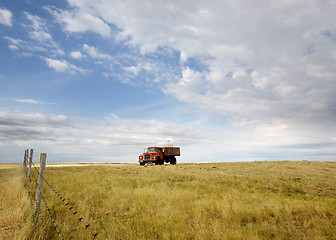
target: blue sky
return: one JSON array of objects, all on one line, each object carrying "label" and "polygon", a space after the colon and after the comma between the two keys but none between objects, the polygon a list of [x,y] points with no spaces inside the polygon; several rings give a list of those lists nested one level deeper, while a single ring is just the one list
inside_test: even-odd
[{"label": "blue sky", "polygon": [[0,144],[1,162],[20,162],[25,148],[34,148],[36,152],[47,152],[49,161],[120,161],[135,162],[144,147],[168,140],[181,147],[182,156],[177,160],[184,162],[273,160],[335,160],[336,154],[336,65],[336,4],[332,1],[206,1],[115,1],[99,0],[30,1],[5,0],[0,3]]}]

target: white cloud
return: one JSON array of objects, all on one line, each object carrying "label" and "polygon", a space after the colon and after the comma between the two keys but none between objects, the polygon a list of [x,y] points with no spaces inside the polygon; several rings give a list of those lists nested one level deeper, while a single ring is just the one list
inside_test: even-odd
[{"label": "white cloud", "polygon": [[[196,69],[192,70],[184,67],[183,75],[179,82],[168,84],[168,93],[183,101],[198,104],[208,111],[238,118],[269,121],[274,117],[287,117],[314,113],[310,107],[313,102],[332,101],[335,84],[336,71],[334,65],[335,58],[333,54],[336,50],[335,41],[323,35],[324,29],[330,29],[331,36],[336,34],[334,23],[336,19],[334,12],[336,4],[327,0],[323,4],[300,2],[292,3],[279,1],[265,4],[262,9],[258,4],[247,4],[243,1],[207,2],[193,1],[193,7],[186,7],[189,1],[168,3],[156,2],[146,5],[134,1],[113,3],[103,1],[95,2],[84,1],[71,1],[72,5],[84,10],[88,9],[109,22],[115,24],[122,29],[120,36],[129,38],[130,43],[139,46],[143,53],[155,51],[158,46],[169,46],[181,52],[181,64],[187,64],[189,58],[204,57],[204,63],[208,68],[204,71]],[[313,42],[316,47],[314,53],[308,56],[304,55],[306,47]],[[140,65],[125,68],[136,75],[140,69]],[[308,24],[312,16],[324,16],[313,24]],[[108,13],[106,9],[111,5],[118,6]],[[321,100],[321,92],[327,93]]]},{"label": "white cloud", "polygon": [[55,16],[58,22],[64,25],[64,30],[75,33],[81,32],[85,32],[90,31],[98,33],[104,37],[109,37],[111,34],[110,26],[99,17],[94,15],[89,12],[83,11],[78,8],[73,9],[73,11],[61,10],[49,8],[45,8]]},{"label": "white cloud", "polygon": [[15,53],[22,56],[30,56],[37,55],[46,54],[50,57],[51,56],[64,55],[64,51],[60,48],[58,46],[53,40],[48,28],[47,20],[40,17],[36,15],[33,15],[27,12],[23,12],[25,16],[28,21],[23,25],[28,32],[22,35],[22,39],[16,39],[12,37],[4,36],[5,39],[10,42],[8,47],[12,50],[17,52]]},{"label": "white cloud", "polygon": [[41,46],[42,45],[37,45],[33,42],[20,39],[17,39],[6,36],[4,36],[4,40],[5,39],[10,43],[8,47],[9,47],[9,49],[17,51],[17,54],[24,56],[32,56],[34,52],[35,53],[37,52],[41,53],[45,53],[48,52],[47,47]]},{"label": "white cloud", "polygon": [[71,57],[75,59],[81,59],[83,56],[80,51],[72,51],[70,54]]},{"label": "white cloud", "polygon": [[[242,127],[231,129],[205,128],[194,123],[182,124],[176,124],[155,120],[150,120],[123,118],[113,114],[100,119],[82,119],[61,115],[51,115],[2,112],[0,114],[0,147],[7,148],[22,148],[31,147],[48,153],[48,158],[54,161],[68,161],[72,160],[81,161],[121,161],[136,162],[143,148],[149,145],[155,145],[161,141],[169,139],[176,145],[181,147],[182,154],[179,160],[185,162],[227,161],[238,160],[276,160],[293,159],[302,160],[302,151],[305,151],[305,159],[314,160],[330,159],[330,156],[335,156],[335,141],[315,134],[321,132],[317,129],[306,132],[306,136],[296,135],[297,130],[281,120],[275,125],[270,124],[258,127],[254,130]],[[324,154],[315,157],[321,150]],[[322,146],[318,142],[327,140]]]},{"label": "white cloud", "polygon": [[41,102],[37,100],[31,99],[19,99],[18,98],[14,99],[16,102],[23,103],[40,104],[41,104]]},{"label": "white cloud", "polygon": [[[280,122],[286,122],[288,129],[299,128],[299,136],[306,136],[304,128],[300,127],[304,125],[327,134],[326,129],[334,129],[332,122],[336,116],[333,106],[335,102],[334,93],[336,89],[335,81],[336,76],[335,59],[336,45],[335,38],[336,6],[333,1],[326,1],[322,3],[302,1],[294,2],[282,1],[268,2],[224,1],[174,1],[169,3],[153,1],[148,5],[135,1],[68,1],[76,11],[86,11],[121,29],[117,37],[140,49],[142,54],[154,53],[158,48],[168,46],[180,52],[182,76],[178,81],[169,81],[163,88],[166,94],[172,95],[178,99],[198,106],[206,113],[230,117],[233,122],[245,122],[253,129],[264,129],[265,124],[272,123],[274,131],[282,131]],[[136,76],[143,68],[143,65],[139,64],[123,68]],[[188,61],[196,59],[204,65],[203,69],[190,66]]]},{"label": "white cloud", "polygon": [[77,160],[83,159],[98,160],[111,160],[118,161],[125,160],[135,162],[142,149],[147,145],[154,145],[163,140],[169,139],[176,144],[189,145],[196,142],[205,143],[208,141],[200,138],[200,130],[194,129],[188,126],[174,124],[153,120],[129,119],[121,118],[115,115],[111,115],[101,119],[81,119],[60,115],[50,116],[37,113],[35,114],[18,113],[0,112],[0,145],[11,146],[29,146],[43,148],[43,152],[48,152],[48,156],[55,152],[60,151],[63,158],[73,154],[77,154]]},{"label": "white cloud", "polygon": [[[118,61],[121,57],[103,51],[97,47],[83,44],[80,52],[70,52],[71,57],[78,58],[84,54],[106,64],[106,70],[103,74],[107,77],[111,76],[122,79],[124,83],[131,83],[135,81],[160,82],[164,93],[195,106],[208,116],[214,116],[219,119],[226,119],[232,130],[232,135],[228,129],[219,133],[233,138],[232,142],[254,148],[254,144],[283,147],[288,143],[294,147],[302,143],[307,146],[326,143],[334,147],[336,136],[335,122],[336,60],[336,2],[331,0],[319,2],[313,1],[245,1],[241,0],[217,1],[148,1],[146,5],[142,1],[76,0],[67,0],[70,6],[65,10],[48,8],[66,32],[75,33],[93,32],[103,36],[105,40],[117,40],[129,47],[134,57],[129,61]],[[67,61],[50,57],[44,58],[49,67],[57,71],[74,73],[84,71]],[[50,40],[48,30],[39,19],[27,14],[33,24],[32,38]],[[180,54],[174,66],[169,65],[170,58],[165,65],[157,62],[155,57],[162,48],[170,49]],[[220,146],[220,142],[229,144],[231,139],[221,137],[215,133],[210,137],[205,137]],[[18,40],[8,38],[13,50],[21,47],[23,43]],[[104,138],[97,138],[102,143],[106,143]],[[94,142],[94,138],[89,138],[87,142]],[[144,71],[146,76],[138,77]],[[161,124],[145,122],[156,126]],[[199,136],[206,136],[205,130]],[[114,62],[118,71],[114,71]],[[141,137],[141,132],[134,130]],[[168,124],[163,127],[173,127]]]},{"label": "white cloud", "polygon": [[[207,112],[227,116],[237,120],[266,122],[278,118],[289,119],[310,115],[319,115],[312,106],[319,106],[319,111],[324,111],[326,116],[331,116],[330,106],[334,103],[334,96],[336,71],[334,66],[336,47],[335,41],[336,29],[334,23],[336,19],[334,12],[336,8],[334,1],[325,1],[321,3],[301,1],[294,2],[282,1],[267,2],[223,1],[173,1],[167,2],[150,1],[150,4],[144,4],[137,1],[110,1],[68,0],[70,7],[66,10],[47,8],[63,26],[65,31],[76,33],[91,31],[106,37],[115,37],[125,41],[131,46],[137,46],[145,59],[148,54],[157,52],[158,47],[169,47],[180,53],[181,78],[176,80],[178,73],[162,87],[164,91],[182,101],[194,104]],[[160,81],[159,70],[168,76],[170,72],[164,72],[165,68],[156,63],[142,60],[119,66],[128,73],[124,82],[130,83],[142,70],[151,73],[152,81]],[[113,60],[111,55],[87,44],[83,44],[83,50],[89,56],[102,60]],[[65,60],[47,60],[49,66],[58,71],[75,71],[76,67]],[[33,23],[34,30],[45,29],[38,18],[27,14]],[[204,66],[200,68],[189,63],[195,60]],[[81,52],[72,52],[71,57],[80,57]],[[106,69],[104,76],[111,76],[111,69]],[[119,29],[112,34],[110,26],[115,26]],[[109,62],[108,66],[114,63]]]},{"label": "white cloud", "polygon": [[110,60],[113,58],[108,54],[99,52],[95,47],[87,45],[88,44],[83,44],[83,50],[86,51],[89,55],[90,56],[94,58],[106,59]]},{"label": "white cloud", "polygon": [[124,70],[133,74],[135,75],[133,76],[137,76],[141,71],[145,71],[149,72],[154,73],[159,71],[158,67],[159,66],[153,63],[147,62],[140,62],[136,65],[127,67],[124,67]]},{"label": "white cloud", "polygon": [[4,8],[0,8],[0,24],[2,24],[8,26],[12,26],[12,19],[13,15],[12,12]]},{"label": "white cloud", "polygon": [[65,60],[61,60],[48,58],[44,58],[44,59],[49,67],[53,69],[58,72],[68,72],[73,73],[77,72],[84,73],[85,71],[85,70],[70,63]]},{"label": "white cloud", "polygon": [[50,68],[52,68],[59,72],[64,72],[70,69],[69,63],[67,61],[63,60],[64,61],[54,59],[46,58],[45,59],[45,60]]},{"label": "white cloud", "polygon": [[19,39],[15,39],[7,36],[4,36],[4,39],[8,40],[10,42],[14,45],[18,45],[22,44],[23,41]]},{"label": "white cloud", "polygon": [[48,41],[52,43],[52,37],[48,31],[46,25],[41,18],[35,15],[33,15],[27,12],[25,12],[25,14],[27,18],[32,24],[31,26],[33,30],[29,33],[29,35],[31,38],[40,42],[46,42]]},{"label": "white cloud", "polygon": [[15,101],[21,103],[37,104],[55,104],[57,103],[51,102],[45,102],[33,99],[28,99],[14,98],[16,99],[12,99]]},{"label": "white cloud", "polygon": [[8,49],[12,49],[10,50],[16,51],[20,49],[15,45],[10,44],[8,47],[10,48]]}]

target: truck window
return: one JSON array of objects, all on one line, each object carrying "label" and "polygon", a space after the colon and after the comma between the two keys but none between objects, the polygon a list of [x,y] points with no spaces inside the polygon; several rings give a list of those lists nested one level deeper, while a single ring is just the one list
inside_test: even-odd
[{"label": "truck window", "polygon": [[160,148],[148,148],[148,152],[162,152]]}]

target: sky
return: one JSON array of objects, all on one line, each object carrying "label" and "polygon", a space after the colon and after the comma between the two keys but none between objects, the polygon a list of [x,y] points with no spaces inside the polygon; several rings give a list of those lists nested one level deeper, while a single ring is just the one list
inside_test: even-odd
[{"label": "sky", "polygon": [[178,162],[208,162],[286,160],[336,161],[336,2],[332,0],[253,0],[249,1],[237,0],[186,0],[182,1],[90,0],[1,0],[0,5],[0,162],[23,162],[24,149],[33,148],[37,157],[39,152],[48,153],[47,162],[89,161],[136,162],[145,147],[154,146],[163,141],[170,140],[174,145],[182,147]]}]

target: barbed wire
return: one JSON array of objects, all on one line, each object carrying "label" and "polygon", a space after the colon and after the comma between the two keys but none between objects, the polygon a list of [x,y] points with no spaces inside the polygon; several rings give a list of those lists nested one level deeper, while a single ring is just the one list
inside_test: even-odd
[{"label": "barbed wire", "polygon": [[[83,223],[84,228],[88,230],[90,232],[94,239],[96,239],[100,240],[98,236],[98,232],[95,233],[92,229],[91,229],[89,224],[85,223],[84,219],[78,215],[78,212],[74,210],[72,206],[70,206],[69,202],[61,195],[57,192],[55,188],[41,175],[40,174],[33,162],[32,163],[32,164],[37,173],[54,193],[62,202],[68,209],[68,210],[72,212],[72,214],[76,217],[78,221]],[[42,199],[44,200],[43,196]],[[55,226],[56,228],[56,225]]]},{"label": "barbed wire", "polygon": [[43,219],[40,213],[39,212],[39,216],[41,220],[43,231],[44,231],[45,239],[48,240],[47,234],[44,223]]},{"label": "barbed wire", "polygon": [[[46,207],[47,211],[48,212],[51,219],[53,223],[57,233],[61,240],[63,240],[61,236],[60,232],[56,224],[55,218],[53,216],[51,212],[49,207],[48,206],[47,202],[46,202],[44,197],[42,193],[42,190],[38,188],[39,191]],[[46,230],[45,231],[43,220],[41,216],[43,231],[44,229],[44,233],[46,233]],[[34,175],[32,175],[36,184],[37,186],[37,181]],[[40,210],[38,207],[37,212],[40,216]],[[34,222],[34,229],[35,227],[35,220]],[[45,236],[47,240],[46,234],[45,235]],[[33,167],[37,170],[35,167],[35,166]],[[38,220],[37,218],[37,222],[38,224]],[[38,170],[37,173],[39,174]],[[34,217],[35,219],[35,216]]]},{"label": "barbed wire", "polygon": [[49,207],[48,206],[43,196],[43,194],[41,194],[41,196],[45,204],[47,210],[52,221],[54,225],[58,235],[59,235],[60,239],[63,240],[60,233],[59,229],[58,229],[54,218],[51,212]]},{"label": "barbed wire", "polygon": [[[41,220],[43,230],[45,237],[45,239],[49,239],[47,237],[47,233],[45,227],[43,219],[40,212],[40,209],[38,209],[37,213]],[[36,224],[38,224],[38,220],[37,216],[35,221],[35,217],[36,213],[34,213],[33,218],[34,223],[34,227],[35,239],[37,239],[37,231]],[[32,176],[37,187],[37,181],[34,175],[33,174],[29,175]],[[29,195],[30,193],[30,188],[28,191]],[[31,182],[31,178],[30,177],[29,182]],[[40,192],[43,197],[41,190],[40,191]],[[33,209],[32,202],[31,204],[31,205]],[[31,201],[31,197],[30,195],[30,199]]]}]

